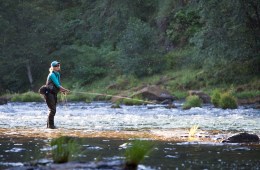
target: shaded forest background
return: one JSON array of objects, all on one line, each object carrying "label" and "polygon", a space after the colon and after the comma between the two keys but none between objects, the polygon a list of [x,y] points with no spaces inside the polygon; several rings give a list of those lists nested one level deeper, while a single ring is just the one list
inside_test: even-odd
[{"label": "shaded forest background", "polygon": [[[139,79],[156,75],[162,76],[177,72],[182,72],[189,76],[195,69],[196,75],[190,82],[191,86],[186,88],[201,88],[221,84],[245,84],[257,80],[259,83],[260,63],[260,1],[254,0],[116,0],[0,0],[0,94],[8,92],[23,92],[32,89],[36,90],[39,86],[45,83],[51,61],[56,60],[61,61],[63,83],[71,88],[78,86],[87,86],[94,82],[108,77],[111,81],[123,76],[133,76]],[[196,81],[202,81],[198,87]]]}]

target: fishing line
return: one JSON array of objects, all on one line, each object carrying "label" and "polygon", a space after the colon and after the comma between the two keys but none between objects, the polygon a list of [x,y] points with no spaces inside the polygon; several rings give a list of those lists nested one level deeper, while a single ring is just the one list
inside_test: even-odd
[{"label": "fishing line", "polygon": [[85,92],[75,91],[71,91],[71,93],[86,94],[98,96],[99,95],[110,97],[115,97],[121,99],[126,99],[142,102],[152,104],[156,104],[155,102],[147,101],[139,99],[136,99],[128,97],[121,96],[115,95],[106,94],[91,92]]}]

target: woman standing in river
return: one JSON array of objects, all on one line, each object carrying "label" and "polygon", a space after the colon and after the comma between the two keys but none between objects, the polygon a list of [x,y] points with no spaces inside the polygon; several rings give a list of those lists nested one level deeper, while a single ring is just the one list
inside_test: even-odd
[{"label": "woman standing in river", "polygon": [[70,91],[61,86],[60,77],[60,62],[56,61],[53,61],[49,70],[50,72],[47,78],[46,86],[48,87],[48,92],[45,96],[45,100],[49,109],[48,117],[47,122],[47,128],[54,129],[56,128],[54,124],[54,117],[56,112],[57,96],[58,92],[67,93]]}]

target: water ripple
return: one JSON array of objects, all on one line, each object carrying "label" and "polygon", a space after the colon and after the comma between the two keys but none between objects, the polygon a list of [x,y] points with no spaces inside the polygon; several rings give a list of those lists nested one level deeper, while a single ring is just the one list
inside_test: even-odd
[{"label": "water ripple", "polygon": [[[208,130],[227,130],[244,131],[256,133],[260,131],[260,110],[250,108],[242,107],[233,110],[229,109],[224,110],[210,106],[205,106],[202,108],[193,108],[189,110],[183,110],[179,107],[175,109],[167,109],[162,105],[129,106],[123,106],[119,109],[111,109],[111,103],[99,102],[93,103],[75,103],[59,104],[57,108],[57,112],[55,117],[55,121],[58,126],[64,128],[91,130],[112,130],[141,129],[164,129],[185,128],[189,128],[194,125],[199,125],[199,127]],[[10,103],[0,106],[0,128],[34,127],[45,127],[48,109],[45,103],[38,103],[33,102],[29,103]]]}]

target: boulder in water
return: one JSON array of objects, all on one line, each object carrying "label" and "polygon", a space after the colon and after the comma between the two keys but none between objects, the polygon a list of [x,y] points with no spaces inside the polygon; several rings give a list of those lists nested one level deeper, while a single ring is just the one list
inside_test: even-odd
[{"label": "boulder in water", "polygon": [[239,134],[232,136],[227,139],[222,141],[222,143],[246,143],[259,142],[259,137],[257,135],[253,134],[243,133],[239,133]]}]

